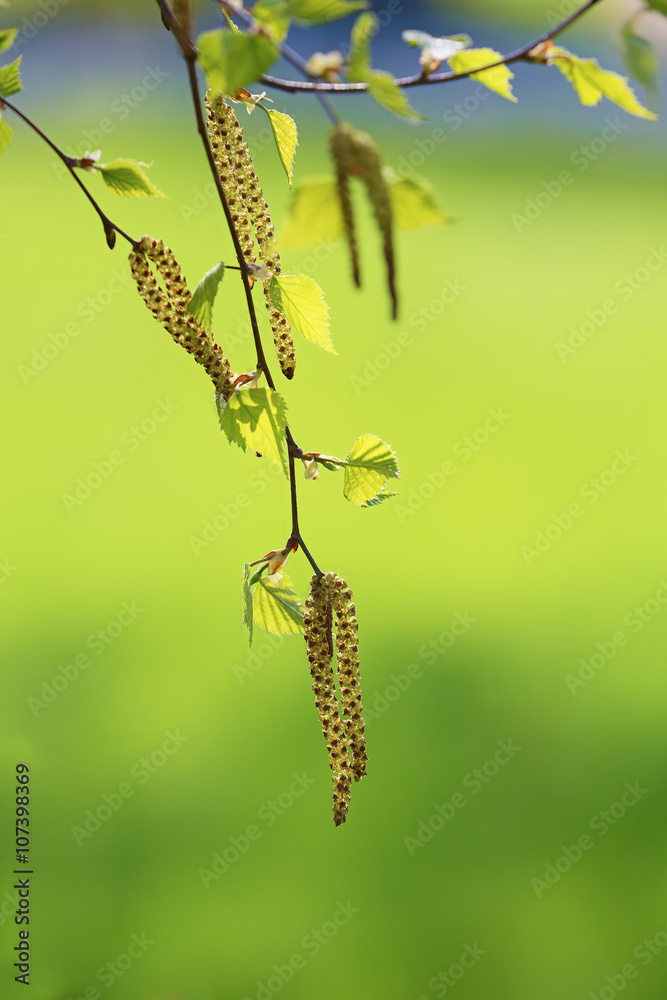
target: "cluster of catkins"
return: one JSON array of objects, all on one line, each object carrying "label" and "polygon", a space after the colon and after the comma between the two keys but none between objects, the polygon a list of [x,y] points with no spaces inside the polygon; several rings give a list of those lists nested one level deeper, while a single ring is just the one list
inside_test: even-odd
[{"label": "cluster of catkins", "polygon": [[[365,775],[367,758],[362,709],[358,646],[358,626],[352,592],[344,580],[331,572],[319,577],[313,575],[304,618],[305,636],[316,703],[328,751],[333,780],[333,820],[336,825],[343,823],[347,816],[352,780],[358,781]],[[332,661],[334,650],[334,617],[337,661],[338,691],[337,695]]]},{"label": "cluster of catkins", "polygon": [[[208,133],[218,172],[241,244],[247,266],[254,265],[256,261],[254,244],[256,239],[260,260],[273,275],[281,272],[280,256],[274,245],[275,233],[268,207],[247,145],[244,141],[242,128],[233,111],[222,95],[214,96],[209,90],[205,97]],[[284,375],[289,379],[293,378],[295,367],[295,352],[289,324],[285,316],[272,302],[269,291],[271,276],[263,280],[264,297],[269,316],[279,363]]]},{"label": "cluster of catkins", "polygon": [[[227,401],[235,390],[233,373],[228,360],[212,336],[188,311],[191,295],[172,250],[160,240],[145,235],[129,256],[131,270],[141,296],[157,321],[161,323],[170,334],[176,343],[185,348],[206,371],[215,386],[216,395]],[[152,264],[162,280],[164,287],[158,284]]]},{"label": "cluster of catkins", "polygon": [[361,283],[359,259],[349,177],[354,176],[360,177],[366,188],[371,207],[382,237],[388,284],[392,305],[392,317],[396,319],[398,306],[395,279],[395,263],[392,228],[393,216],[389,186],[383,171],[381,159],[374,141],[367,133],[355,130],[352,126],[342,123],[333,128],[330,137],[330,148],[335,168],[338,193],[346,237],[350,253],[353,279],[358,288]]}]

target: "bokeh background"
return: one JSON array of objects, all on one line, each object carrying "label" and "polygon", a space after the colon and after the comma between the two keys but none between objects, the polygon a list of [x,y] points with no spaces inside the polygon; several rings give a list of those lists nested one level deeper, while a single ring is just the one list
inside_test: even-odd
[{"label": "bokeh background", "polygon": [[[344,575],[354,589],[359,616],[370,764],[343,828],[331,824],[329,774],[301,638],[273,640],[260,631],[251,652],[240,619],[241,564],[284,542],[290,526],[286,482],[221,439],[206,377],[152,321],[130,284],[124,243],[109,253],[96,217],[45,146],[15,120],[15,141],[0,163],[1,184],[3,561],[0,971],[3,998],[25,995],[14,979],[13,776],[17,761],[30,763],[33,795],[32,985],[34,1000],[199,1000],[335,998],[546,1000],[577,998],[663,1000],[667,981],[664,674],[667,627],[665,539],[665,127],[627,117],[608,102],[585,110],[557,71],[518,67],[515,106],[467,82],[410,95],[430,121],[417,127],[393,119],[363,98],[340,97],[337,110],[380,140],[387,163],[427,177],[452,225],[399,235],[401,318],[389,321],[377,237],[361,203],[364,289],[351,288],[344,247],[334,242],[284,252],[285,270],[310,272],[326,291],[338,358],[301,342],[296,380],[284,388],[296,437],[304,447],[344,455],[358,433],[375,432],[395,446],[401,461],[400,497],[373,510],[348,506],[335,476],[300,485],[303,533],[320,564]],[[55,2],[56,12],[23,46],[25,90],[17,100],[63,147],[144,159],[169,201],[129,201],[105,193],[100,178],[86,178],[113,219],[131,233],[161,235],[174,249],[191,284],[231,249],[194,131],[181,64],[151,5]],[[472,34],[476,44],[510,48],[543,32],[567,4],[407,3],[376,40],[376,64],[408,71],[415,57],[397,41],[404,27]],[[566,45],[619,70],[618,26],[633,4],[605,2],[569,34]],[[300,124],[296,179],[327,174],[326,119],[310,101],[272,95]],[[238,282],[227,277],[216,305],[215,331],[240,371],[253,365]],[[268,144],[256,159],[278,225],[284,222],[290,196],[275,151]],[[305,52],[344,42],[349,21],[295,39]],[[39,6],[14,2],[2,23],[33,23]],[[80,481],[103,469],[107,474],[80,504],[69,502]],[[305,597],[309,567],[296,556],[289,572]],[[664,49],[661,17],[648,13],[642,27]],[[246,126],[259,146],[264,123],[254,114]],[[447,135],[433,153],[427,143],[434,127]],[[138,97],[150,70],[161,82]],[[574,181],[554,196],[563,169]],[[112,123],[101,144],[96,137],[102,118]]]}]

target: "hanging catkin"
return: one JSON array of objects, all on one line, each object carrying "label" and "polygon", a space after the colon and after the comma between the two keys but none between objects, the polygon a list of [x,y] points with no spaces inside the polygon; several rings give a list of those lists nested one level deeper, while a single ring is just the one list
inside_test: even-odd
[{"label": "hanging catkin", "polygon": [[336,126],[330,137],[330,146],[336,170],[337,186],[344,226],[351,258],[354,281],[359,286],[359,264],[353,213],[348,180],[349,176],[359,176],[364,183],[372,210],[381,235],[387,275],[387,282],[392,305],[392,317],[396,318],[398,309],[397,294],[395,282],[395,259],[393,241],[393,213],[389,186],[383,172],[381,159],[376,145],[371,136],[344,123]]},{"label": "hanging catkin", "polygon": [[[246,264],[255,264],[253,232],[261,260],[274,275],[281,272],[280,256],[274,245],[275,233],[267,202],[257,176],[249,149],[243,138],[243,130],[232,109],[221,95],[212,98],[210,90],[206,95],[207,119],[210,139],[221,181],[241,240]],[[293,378],[295,367],[295,352],[289,324],[283,313],[277,309],[270,297],[270,278],[263,281],[263,290],[278,359],[283,374],[289,379]]]},{"label": "hanging catkin", "polygon": [[[129,256],[131,270],[140,295],[158,322],[162,324],[176,342],[191,354],[199,364],[203,366],[215,386],[216,393],[226,401],[234,393],[233,374],[229,362],[212,336],[187,310],[191,295],[174,254],[161,240],[145,236]],[[164,288],[159,285],[151,266],[155,267],[164,284]]]},{"label": "hanging catkin", "polygon": [[[336,826],[345,821],[349,805],[351,780],[359,780],[366,772],[366,750],[360,688],[357,625],[351,592],[346,583],[334,574],[328,573],[320,578],[313,576],[304,618],[305,634],[316,705],[327,746],[333,781],[333,818]],[[334,614],[336,621],[336,637],[338,676],[338,692],[337,696],[332,660],[334,649],[333,636]]]}]

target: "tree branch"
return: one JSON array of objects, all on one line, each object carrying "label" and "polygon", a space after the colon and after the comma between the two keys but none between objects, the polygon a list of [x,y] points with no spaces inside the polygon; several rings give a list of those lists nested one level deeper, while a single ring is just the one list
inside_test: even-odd
[{"label": "tree branch", "polygon": [[107,244],[112,250],[115,244],[117,233],[126,239],[135,249],[139,243],[131,237],[113,222],[109,218],[102,210],[95,199],[90,193],[74,169],[79,163],[78,159],[68,156],[25,114],[16,106],[5,97],[0,96],[0,107],[4,106],[8,108],[26,123],[56,154],[67,168],[71,175],[93,207],[103,224]]},{"label": "tree branch", "polygon": [[[588,0],[581,7],[549,31],[498,60],[485,66],[459,73],[449,71],[427,75],[421,74],[395,79],[396,84],[401,88],[452,82],[500,66],[523,60],[530,61],[529,54],[535,47],[555,37],[567,28],[601,0]],[[261,79],[262,83],[273,88],[293,93],[298,92],[314,93],[319,95],[326,94],[357,93],[366,91],[369,87],[365,82],[355,83],[342,82],[336,83],[309,80],[308,82],[284,80],[270,75],[264,75]]]}]

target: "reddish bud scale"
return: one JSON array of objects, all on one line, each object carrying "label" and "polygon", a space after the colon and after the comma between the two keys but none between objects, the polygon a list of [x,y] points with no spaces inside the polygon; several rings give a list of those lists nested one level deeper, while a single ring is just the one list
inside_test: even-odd
[{"label": "reddish bud scale", "polygon": [[[275,233],[267,202],[257,176],[249,149],[243,138],[243,130],[234,112],[221,95],[212,98],[210,90],[205,97],[208,114],[208,130],[219,173],[241,242],[246,263],[253,264],[257,260],[253,254],[255,237],[263,263],[275,274],[281,271],[280,256],[274,245]],[[263,282],[265,300],[279,363],[284,375],[291,380],[295,369],[295,352],[289,324],[283,313],[276,309],[269,295],[270,278]]]},{"label": "reddish bud scale", "polygon": [[[220,347],[213,338],[194,318],[187,310],[191,296],[179,265],[170,249],[160,241],[145,236],[141,241],[137,250],[133,250],[129,256],[131,270],[140,295],[155,318],[170,334],[176,343],[183,347],[204,368],[214,384],[217,394],[226,400],[234,393],[234,374]],[[151,262],[155,266],[164,282],[165,288],[160,287],[151,269]]]}]

